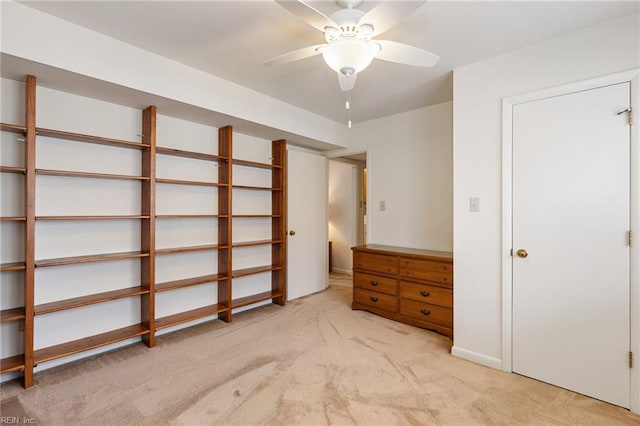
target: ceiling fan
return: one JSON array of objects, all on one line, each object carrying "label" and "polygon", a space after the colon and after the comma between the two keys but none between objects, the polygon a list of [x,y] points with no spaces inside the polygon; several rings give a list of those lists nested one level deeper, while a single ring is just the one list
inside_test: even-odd
[{"label": "ceiling fan", "polygon": [[356,8],[363,0],[344,0],[336,2],[342,9],[328,16],[321,12],[305,1],[274,0],[281,6],[298,16],[312,26],[323,32],[326,43],[310,46],[281,55],[264,62],[265,66],[279,65],[307,58],[321,54],[329,67],[337,72],[340,87],[344,91],[349,91],[354,87],[357,74],[368,66],[374,58],[392,62],[424,67],[434,66],[439,61],[439,56],[416,47],[393,41],[372,39],[376,36],[388,30],[403,18],[415,11],[425,1],[382,2],[366,13]]}]

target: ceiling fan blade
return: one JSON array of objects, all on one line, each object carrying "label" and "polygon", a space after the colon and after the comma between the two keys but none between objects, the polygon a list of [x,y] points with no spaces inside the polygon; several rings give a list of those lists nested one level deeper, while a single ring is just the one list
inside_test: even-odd
[{"label": "ceiling fan blade", "polygon": [[405,1],[401,2],[382,2],[373,8],[361,18],[358,24],[369,24],[373,26],[374,30],[371,37],[384,33],[403,19],[412,13],[425,3],[425,1]]},{"label": "ceiling fan blade", "polygon": [[323,32],[326,26],[330,26],[337,27],[337,24],[330,18],[323,13],[304,1],[300,0],[292,1],[294,0],[275,0],[278,4],[297,16],[315,28]]},{"label": "ceiling fan blade", "polygon": [[373,40],[380,45],[382,49],[376,56],[377,59],[404,64],[425,67],[433,67],[439,60],[439,56],[430,52],[408,45],[394,41],[382,40]]},{"label": "ceiling fan blade", "polygon": [[342,91],[347,91],[352,90],[355,85],[357,74],[352,74],[348,77],[338,72],[337,74],[340,87]]},{"label": "ceiling fan blade", "polygon": [[290,52],[280,55],[274,58],[270,59],[266,61],[261,65],[265,66],[271,66],[284,64],[308,58],[320,54],[322,49],[319,48],[326,46],[325,44],[310,46]]}]

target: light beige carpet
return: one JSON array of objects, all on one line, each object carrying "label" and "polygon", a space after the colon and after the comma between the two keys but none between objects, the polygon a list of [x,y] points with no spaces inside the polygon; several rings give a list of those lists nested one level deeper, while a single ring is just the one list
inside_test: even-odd
[{"label": "light beige carpet", "polygon": [[449,354],[450,340],[437,334],[350,309],[351,291],[346,281],[334,276],[329,290],[289,303],[284,307],[272,305],[235,316],[232,325],[216,321],[161,337],[153,350],[139,344],[40,373],[33,388],[24,391],[16,380],[2,385],[2,416],[32,417],[39,425],[225,425],[324,425],[486,424],[490,425],[549,424],[591,425],[640,424],[640,418],[620,408],[514,374],[507,374],[455,358]]}]

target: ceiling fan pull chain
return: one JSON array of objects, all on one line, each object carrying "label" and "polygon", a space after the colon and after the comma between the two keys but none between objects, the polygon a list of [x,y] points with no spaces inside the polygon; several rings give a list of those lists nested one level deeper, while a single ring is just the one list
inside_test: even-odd
[{"label": "ceiling fan pull chain", "polygon": [[347,99],[345,103],[345,107],[347,111],[348,116],[348,120],[347,124],[349,129],[351,129],[352,125],[351,116],[351,110],[350,106],[351,100],[351,90],[349,90],[345,93],[347,93]]}]

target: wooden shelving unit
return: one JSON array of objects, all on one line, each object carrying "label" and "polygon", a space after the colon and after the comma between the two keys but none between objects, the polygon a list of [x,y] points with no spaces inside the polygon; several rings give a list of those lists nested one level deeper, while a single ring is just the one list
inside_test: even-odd
[{"label": "wooden shelving unit", "polygon": [[243,191],[271,191],[271,214],[233,214],[232,218],[257,219],[262,219],[266,218],[271,220],[271,239],[267,240],[244,241],[234,242],[232,246],[239,249],[267,245],[271,245],[271,264],[233,270],[231,278],[239,278],[266,273],[271,273],[271,290],[269,291],[238,298],[232,300],[232,308],[238,308],[269,300],[280,305],[284,305],[286,301],[286,201],[286,141],[282,140],[272,141],[271,154],[272,164],[238,159],[232,159],[232,164],[248,167],[271,170],[271,186],[243,185],[232,185],[233,189]]},{"label": "wooden shelving unit", "polygon": [[[149,239],[149,229],[153,229],[153,213],[151,205],[154,179],[153,168],[148,164],[151,160],[150,153],[154,150],[153,130],[147,124],[155,116],[155,107],[150,107],[143,112],[143,130],[144,138],[143,143],[50,129],[36,128],[36,135],[77,142],[111,146],[118,148],[142,150],[141,176],[66,170],[34,169],[34,175],[82,178],[138,181],[142,184],[140,214],[130,215],[84,215],[32,216],[32,220],[59,220],[72,221],[95,220],[141,220],[141,250],[124,252],[92,254],[48,259],[34,260],[34,267],[41,268],[129,259],[140,259],[140,270],[141,284],[138,286],[65,299],[32,306],[33,316],[47,315],[67,310],[128,298],[139,297],[141,301],[141,313],[139,323],[33,351],[33,365],[136,337],[143,336],[143,340],[149,347],[153,346],[153,338],[149,338],[154,325],[147,309],[154,304],[150,299],[152,281],[152,269],[154,264],[152,246],[144,242]],[[26,366],[25,371],[32,370],[33,366]],[[27,173],[31,169],[27,166]]]},{"label": "wooden shelving unit", "polygon": [[[155,345],[156,331],[196,320],[216,317],[225,322],[231,322],[234,309],[270,300],[275,304],[285,305],[286,294],[286,142],[282,140],[272,142],[272,163],[233,158],[233,129],[229,126],[218,129],[218,153],[214,154],[156,146],[156,107],[150,106],[142,112],[142,140],[138,142],[36,126],[36,78],[29,75],[26,80],[25,125],[0,123],[0,131],[24,135],[24,165],[0,165],[0,172],[24,176],[24,213],[18,210],[14,214],[0,217],[0,221],[9,226],[24,226],[24,260],[0,263],[0,272],[23,274],[24,300],[23,306],[0,308],[0,324],[22,322],[24,333],[24,353],[7,356],[0,360],[0,373],[22,372],[25,388],[34,384],[34,367],[45,362],[139,337],[149,348]],[[36,176],[39,181],[52,176],[87,181],[94,179],[139,182],[140,210],[127,214],[36,214]],[[36,222],[82,222],[137,221],[140,225],[140,248],[132,251],[98,253],[40,259],[35,258]],[[129,283],[127,287],[76,296],[68,293],[57,300],[35,305],[35,269],[117,261],[132,258],[140,263],[139,283]],[[140,299],[140,316],[133,324],[40,348],[34,348],[34,317],[40,316],[39,323],[58,313],[116,301],[136,298]],[[141,167],[139,174],[92,172],[90,162],[86,163],[87,170],[69,170],[52,167],[36,168],[36,136],[41,144],[49,144],[48,137],[71,143],[102,145],[140,152]],[[174,185],[211,188],[212,198],[217,197],[217,211],[209,213],[178,213],[156,214],[156,190],[159,185]],[[218,240],[205,244],[156,247],[156,221],[192,220],[216,221]],[[217,272],[162,281],[156,279],[156,255],[171,261],[171,255],[215,252],[211,259],[212,264],[217,263]],[[216,283],[217,291],[204,306],[158,317],[156,313],[156,295],[186,288]],[[156,176],[157,155],[178,157],[209,162],[217,167],[217,181],[182,179]],[[271,213],[232,213],[234,191],[254,191],[271,195]],[[233,241],[233,219],[250,220],[258,219],[269,223],[271,238],[261,237],[244,241]],[[233,251],[265,246],[271,247],[271,263],[233,270]],[[233,279],[259,275],[269,275],[271,290],[233,299]],[[271,171],[271,185],[234,185],[233,164],[240,166]],[[86,222],[83,226],[100,226]]]},{"label": "wooden shelving unit", "polygon": [[[218,239],[217,243],[156,249],[155,253],[159,256],[176,254],[213,251],[217,252],[218,261],[226,259],[230,251],[229,242],[229,210],[230,202],[225,201],[229,192],[228,188],[230,183],[228,147],[232,136],[232,127],[220,128],[218,134],[218,155],[178,149],[174,148],[159,147],[155,148],[159,154],[210,162],[218,167],[218,181],[200,181],[164,178],[156,177],[156,183],[161,184],[211,187],[216,189],[219,202],[218,212],[214,214],[174,214],[156,215],[156,219],[213,219],[218,221]],[[218,273],[192,277],[161,283],[155,285],[155,292],[160,293],[195,286],[213,283],[217,283],[218,289],[217,302],[209,305],[161,317],[155,320],[157,330],[216,315],[226,321],[230,321],[229,310],[229,300],[226,294],[229,283],[229,276],[225,262],[223,262],[224,269],[218,269]],[[214,300],[213,294],[210,300]]]},{"label": "wooden shelving unit", "polygon": [[[25,228],[24,237],[26,243],[24,259],[18,262],[0,263],[0,273],[7,273],[23,272],[24,277],[23,281],[24,297],[23,306],[16,307],[0,310],[0,323],[11,323],[22,322],[24,326],[23,343],[24,353],[10,356],[0,359],[0,373],[20,372],[24,371],[25,387],[32,379],[32,373],[25,371],[25,360],[31,357],[31,352],[29,345],[33,338],[31,309],[29,302],[32,292],[32,272],[27,271],[29,250],[30,245],[28,239],[32,233]],[[0,123],[0,131],[22,135],[24,139],[24,146],[25,164],[18,166],[0,165],[0,173],[16,174],[24,176],[25,188],[26,193],[30,193],[28,173],[29,162],[33,157],[33,144],[28,142],[26,138],[33,137],[33,132],[28,133],[28,126],[33,124],[35,119],[35,81],[34,77],[28,77],[25,93],[25,126],[6,123]],[[27,229],[28,217],[28,194],[24,206],[24,216],[0,216],[0,221],[10,223],[23,223]]]}]

